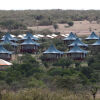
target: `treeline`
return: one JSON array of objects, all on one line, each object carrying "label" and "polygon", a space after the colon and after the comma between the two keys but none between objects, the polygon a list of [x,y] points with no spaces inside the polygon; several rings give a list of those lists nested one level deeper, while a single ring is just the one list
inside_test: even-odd
[{"label": "treeline", "polygon": [[4,21],[11,20],[13,20],[17,22],[18,23],[22,23],[22,24],[27,26],[46,25],[50,25],[54,23],[67,23],[71,21],[80,21],[87,20],[91,22],[92,21],[97,21],[98,24],[100,21],[100,11],[98,10],[62,10],[58,9],[56,10],[30,10],[16,11],[10,10],[12,11],[0,11],[0,23]]}]

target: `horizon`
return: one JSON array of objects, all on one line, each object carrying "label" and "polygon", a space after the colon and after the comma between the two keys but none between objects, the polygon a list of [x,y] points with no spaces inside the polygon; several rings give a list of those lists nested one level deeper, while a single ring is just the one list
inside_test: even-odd
[{"label": "horizon", "polygon": [[65,10],[66,12],[66,10],[79,11],[90,11],[88,10],[92,11],[90,10],[99,11],[100,9],[58,9],[54,8],[56,9],[0,9],[0,11],[21,11],[34,10],[38,11],[49,10],[47,11],[54,10]]}]

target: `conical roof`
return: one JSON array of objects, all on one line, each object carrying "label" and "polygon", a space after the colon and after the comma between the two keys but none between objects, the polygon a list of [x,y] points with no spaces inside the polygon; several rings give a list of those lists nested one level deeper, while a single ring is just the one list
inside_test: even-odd
[{"label": "conical roof", "polygon": [[9,66],[13,64],[9,62],[2,59],[0,59],[0,66],[5,66],[5,65]]},{"label": "conical roof", "polygon": [[85,39],[88,40],[92,40],[99,39],[99,35],[98,37],[95,32],[93,32]]},{"label": "conical roof", "polygon": [[31,33],[27,32],[26,36],[23,36],[25,37],[21,40],[25,40],[29,37],[34,40],[38,40],[38,38],[34,37]]},{"label": "conical roof", "polygon": [[47,54],[52,54],[50,53],[55,54],[63,54],[63,52],[56,49],[54,45],[52,45],[44,52],[42,53]]},{"label": "conical roof", "polygon": [[11,54],[13,53],[7,50],[1,45],[0,46],[0,53],[4,53]]},{"label": "conical roof", "polygon": [[100,36],[99,39],[94,43],[91,45],[98,46],[99,45],[100,47]]},{"label": "conical roof", "polygon": [[1,40],[5,40],[6,36],[9,40],[17,41],[17,39],[13,37],[8,33],[7,32]]},{"label": "conical roof", "polygon": [[66,53],[82,53],[86,54],[87,52],[88,51],[84,50],[77,46],[77,44],[75,44],[75,46],[68,52]]},{"label": "conical roof", "polygon": [[83,46],[87,47],[88,45],[84,43],[78,38],[73,42],[73,43],[68,46],[75,46],[76,43],[77,45],[78,46]]},{"label": "conical roof", "polygon": [[40,44],[34,41],[29,37],[22,43],[20,44],[23,45],[35,45],[39,46]]},{"label": "conical roof", "polygon": [[3,40],[0,44],[3,45],[9,44],[15,46],[17,46],[17,43],[15,43],[11,41],[10,41],[8,37],[5,37],[4,42]]},{"label": "conical roof", "polygon": [[74,34],[72,33],[74,32],[71,32],[68,37],[67,37],[62,40],[76,40],[77,36]]}]

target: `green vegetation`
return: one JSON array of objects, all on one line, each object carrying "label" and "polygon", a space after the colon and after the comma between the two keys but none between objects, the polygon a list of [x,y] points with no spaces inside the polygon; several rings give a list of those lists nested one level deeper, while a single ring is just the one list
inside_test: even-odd
[{"label": "green vegetation", "polygon": [[19,91],[15,93],[16,92],[8,92],[4,94],[3,93],[2,100],[14,100],[12,99],[19,100],[91,100],[91,99],[90,96],[89,98],[90,94],[82,93],[84,94],[78,94],[76,95],[75,93],[67,91],[68,90],[58,91],[52,91],[48,89],[24,89],[23,91]]},{"label": "green vegetation", "polygon": [[[13,98],[16,97],[16,100],[20,100],[22,98],[23,100],[27,100],[24,98],[28,97],[28,100],[35,100],[36,96],[37,94],[37,98],[36,100],[40,100],[43,99],[43,100],[47,99],[47,95],[49,96],[48,99],[53,100],[59,100],[58,97],[61,100],[70,100],[72,97],[72,100],[77,100],[82,97],[84,96],[85,97],[80,100],[92,100],[88,98],[90,98],[91,98],[93,94],[93,98],[96,97],[97,90],[99,89],[98,85],[100,81],[100,69],[97,68],[100,66],[93,66],[97,63],[100,65],[99,57],[100,55],[95,56],[95,58],[91,57],[87,58],[88,59],[84,62],[79,62],[66,58],[62,58],[58,60],[60,61],[50,63],[46,62],[40,63],[39,58],[36,58],[29,54],[27,54],[22,56],[17,59],[16,63],[13,63],[13,65],[5,71],[0,71],[0,88],[3,89],[10,89],[15,91],[21,89],[27,88],[31,88],[31,89],[20,91],[16,93],[8,92],[7,93],[2,95],[2,100],[6,100],[4,99],[7,98],[7,100],[12,100],[11,97]],[[88,63],[88,66],[82,66],[83,63]],[[86,92],[86,94],[82,94],[85,90]],[[67,92],[64,92],[66,89]],[[31,94],[35,94],[36,95],[31,95]],[[79,95],[80,95],[80,97],[76,96]],[[69,93],[69,95],[67,94],[65,93]],[[65,99],[63,97],[64,94]],[[96,90],[95,88],[96,85]],[[34,89],[37,88],[39,89]],[[63,91],[63,93],[61,92],[62,91]],[[52,96],[55,95],[57,96]],[[21,95],[20,93],[21,91]],[[95,91],[95,95],[94,93]],[[40,95],[41,93],[41,97]],[[60,93],[60,97],[59,95]],[[88,97],[87,96],[88,93]],[[70,96],[71,94],[71,98]]]},{"label": "green vegetation", "polygon": [[73,26],[75,24],[71,21],[70,21],[66,23],[70,26]]},{"label": "green vegetation", "polygon": [[13,20],[6,20],[8,21],[4,21],[0,22],[0,27],[4,29],[8,29],[9,31],[18,29],[22,30],[27,29],[26,26]]},{"label": "green vegetation", "polygon": [[[42,43],[39,50],[39,54],[22,54],[22,57],[17,54],[15,55],[17,59],[14,61],[12,66],[5,71],[0,71],[0,90],[1,88],[0,99],[3,100],[14,100],[12,99],[19,100],[87,100],[96,99],[96,94],[97,94],[99,90],[100,78],[100,52],[98,48],[98,50],[94,50],[90,53],[88,54],[87,58],[83,61],[75,61],[65,56],[56,61],[48,62],[44,60],[46,58],[40,53],[47,49],[49,45],[53,43],[59,50],[66,52],[68,48],[67,47],[63,42],[61,39],[50,39],[48,42],[48,39],[40,39],[39,42]],[[41,11],[37,10],[37,11],[28,10],[26,11],[0,11],[0,27],[3,29],[7,29],[12,32],[11,33],[11,34],[15,34],[16,36],[20,34],[24,34],[26,29],[27,29],[27,26],[37,26],[37,31],[42,34],[46,35],[48,34],[52,34],[52,32],[48,29],[41,31],[38,30],[38,26],[41,25],[53,25],[56,35],[60,33],[57,33],[58,25],[59,23],[63,23],[68,24],[68,28],[74,25],[73,21],[80,21],[87,20],[91,23],[93,21],[97,21],[97,23],[99,23],[100,13],[100,11],[91,11],[93,10],[85,11],[79,11],[67,10],[69,11],[63,10],[45,10]],[[14,51],[12,47],[9,45],[5,45],[5,49],[6,48],[11,51]],[[36,31],[32,32],[34,31],[28,30],[33,34],[37,33],[36,32]],[[87,43],[93,43],[93,41],[84,41]],[[3,93],[1,92],[5,89],[7,92]],[[1,36],[0,37],[4,34],[0,32]],[[10,30],[15,30],[17,31],[12,31]],[[89,49],[91,49],[92,50],[90,46]],[[97,54],[98,51],[98,56]]]},{"label": "green vegetation", "polygon": [[53,27],[55,30],[56,33],[58,28],[59,28],[57,24],[54,24]]},{"label": "green vegetation", "polygon": [[100,21],[100,11],[98,10],[85,10],[87,11],[83,10],[63,10],[57,9],[59,10],[40,10],[42,11],[38,10],[30,10],[16,11],[10,10],[12,11],[0,11],[0,23],[3,22],[4,24],[5,20],[8,21],[10,20],[15,21],[19,23],[22,23],[23,25],[30,26],[45,25],[51,25],[56,22],[57,23],[66,23],[70,21],[72,24],[72,21],[80,21],[87,20],[91,22],[93,21],[97,21],[98,24]]}]

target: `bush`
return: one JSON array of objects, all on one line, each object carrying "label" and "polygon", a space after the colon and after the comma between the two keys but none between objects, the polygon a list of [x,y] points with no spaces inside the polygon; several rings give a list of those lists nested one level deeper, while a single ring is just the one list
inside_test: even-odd
[{"label": "bush", "polygon": [[69,67],[73,62],[71,59],[67,58],[60,58],[57,62],[52,65],[57,66],[59,66],[63,68],[69,68]]},{"label": "bush", "polygon": [[43,26],[53,25],[52,24],[52,22],[48,20],[44,19],[45,20],[41,20],[38,25]]},{"label": "bush", "polygon": [[10,30],[15,29],[27,29],[26,26],[21,23],[19,23],[13,20],[8,20],[6,21],[0,22],[0,26],[3,28]]},{"label": "bush", "polygon": [[74,24],[74,22],[70,21],[71,22],[67,22],[67,23],[69,26],[73,26]]},{"label": "bush", "polygon": [[59,76],[63,75],[63,71],[62,68],[51,68],[48,72],[49,75],[54,76],[61,75]]}]

